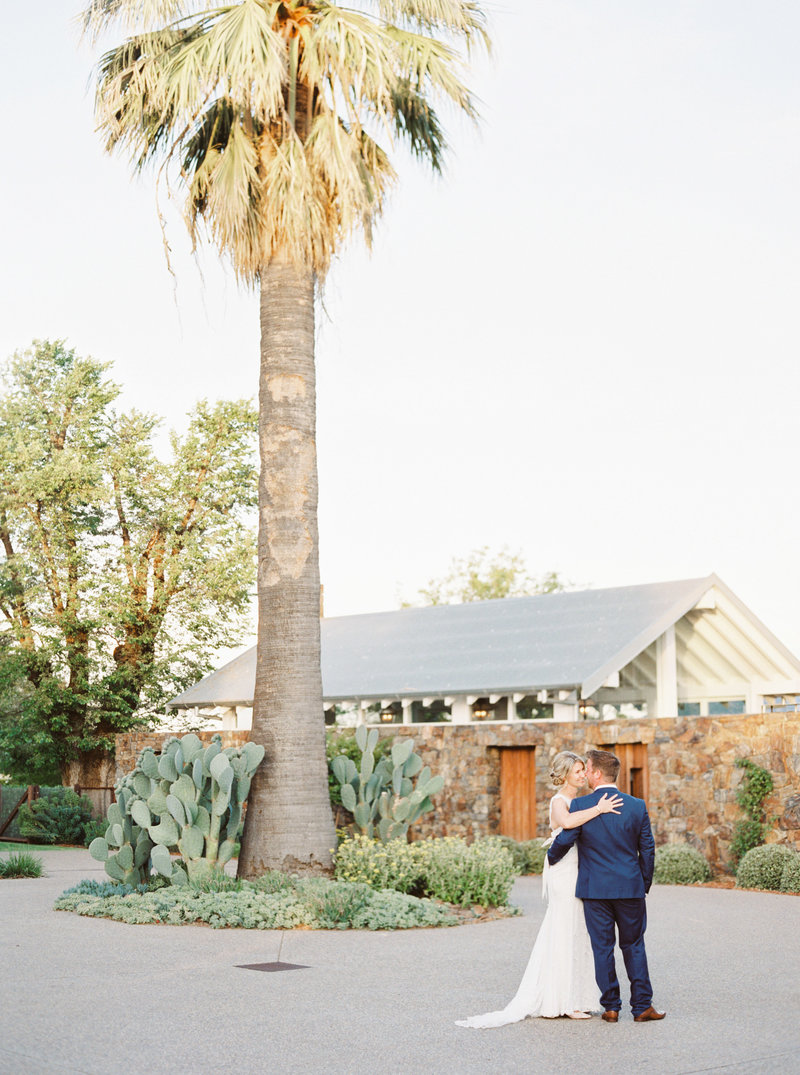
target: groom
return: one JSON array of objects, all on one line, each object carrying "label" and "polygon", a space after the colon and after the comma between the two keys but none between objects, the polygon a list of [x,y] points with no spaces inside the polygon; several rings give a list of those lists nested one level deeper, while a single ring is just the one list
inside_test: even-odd
[{"label": "groom", "polygon": [[548,860],[554,866],[577,841],[579,860],[576,897],[583,900],[585,919],[593,950],[597,983],[601,993],[604,1021],[618,1022],[621,1001],[614,955],[616,927],[631,989],[631,1006],[635,1022],[663,1019],[666,1013],[656,1011],[652,1004],[652,989],[649,977],[644,941],[646,922],[645,896],[652,883],[655,848],[645,802],[618,791],[616,785],[620,764],[615,754],[602,750],[590,750],[587,755],[586,775],[592,794],[573,799],[570,813],[593,807],[606,791],[616,792],[624,799],[620,813],[602,813],[582,826],[559,833],[548,851]]}]

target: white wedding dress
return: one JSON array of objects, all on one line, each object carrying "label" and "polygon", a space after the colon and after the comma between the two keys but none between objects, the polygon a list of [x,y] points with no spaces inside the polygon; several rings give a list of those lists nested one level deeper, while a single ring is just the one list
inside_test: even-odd
[{"label": "white wedding dress", "polygon": [[[493,1028],[519,1021],[529,1016],[552,1018],[577,1011],[600,1011],[600,993],[595,981],[592,949],[584,918],[582,901],[575,897],[578,863],[577,849],[574,845],[555,866],[550,866],[546,858],[543,876],[543,895],[548,899],[548,906],[532,952],[517,993],[504,1009],[458,1021],[456,1025],[474,1028]],[[550,806],[550,821],[552,829],[552,803],[556,797],[571,802],[564,795],[553,796]],[[561,829],[557,828],[553,832],[554,837]]]}]

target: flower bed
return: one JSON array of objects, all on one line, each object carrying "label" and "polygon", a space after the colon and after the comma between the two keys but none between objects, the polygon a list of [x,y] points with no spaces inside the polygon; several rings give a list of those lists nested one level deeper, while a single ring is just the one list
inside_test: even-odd
[{"label": "flower bed", "polygon": [[179,885],[151,889],[87,880],[64,892],[55,902],[54,908],[88,916],[108,918],[131,924],[173,924],[205,923],[214,928],[234,927],[252,929],[397,929],[455,925],[459,920],[449,908],[434,900],[418,898],[390,890],[377,891],[364,884],[352,884],[316,878],[306,879],[291,878],[281,874],[268,874],[252,882],[220,877],[220,887]]}]

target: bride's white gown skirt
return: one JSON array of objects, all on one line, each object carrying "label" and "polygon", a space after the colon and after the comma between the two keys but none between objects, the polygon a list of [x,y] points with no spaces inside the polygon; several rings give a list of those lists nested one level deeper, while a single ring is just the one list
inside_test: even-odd
[{"label": "bride's white gown skirt", "polygon": [[547,910],[517,993],[504,1009],[456,1022],[460,1026],[478,1028],[492,1028],[519,1021],[529,1016],[555,1017],[577,1011],[596,1011],[600,1009],[600,993],[595,981],[592,949],[585,923],[582,902],[575,897],[578,863],[577,849],[573,846],[554,868],[546,862],[542,882],[548,898]]}]

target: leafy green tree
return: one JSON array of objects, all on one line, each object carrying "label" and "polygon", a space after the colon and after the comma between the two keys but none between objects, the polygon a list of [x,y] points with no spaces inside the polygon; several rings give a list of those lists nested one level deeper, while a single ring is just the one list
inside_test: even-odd
[{"label": "leafy green tree", "polygon": [[171,460],[161,462],[154,450],[158,419],[135,412],[119,414],[112,408],[120,389],[105,376],[109,365],[78,356],[61,342],[36,342],[31,350],[16,354],[8,363],[0,406],[0,623],[0,771],[40,781],[58,770],[64,783],[91,787],[109,785],[115,735],[149,720],[168,697],[206,672],[215,651],[240,640],[255,576],[255,543],[249,526],[256,500],[255,436],[258,416],[250,402],[199,403],[190,414],[185,435],[171,434]]},{"label": "leafy green tree", "polygon": [[530,575],[521,552],[512,552],[505,548],[494,554],[485,546],[471,552],[465,557],[452,559],[450,568],[442,578],[432,580],[418,591],[417,601],[403,602],[403,608],[412,604],[431,605],[460,603],[565,591],[570,585],[555,572],[549,572],[537,577]]},{"label": "leafy green tree", "polygon": [[477,0],[369,0],[347,7],[321,0],[252,0],[197,4],[189,0],[92,0],[84,13],[87,32],[97,35],[117,24],[137,31],[100,60],[96,112],[109,149],[126,151],[137,171],[158,157],[186,189],[186,217],[194,240],[204,228],[244,284],[261,288],[259,612],[258,647],[252,738],[266,747],[266,762],[253,781],[239,870],[248,877],[270,868],[329,870],[334,832],[328,797],[319,648],[319,590],[314,346],[316,290],[341,242],[358,229],[368,239],[396,174],[381,141],[401,140],[439,171],[447,144],[434,104],[439,101],[474,118],[474,102],[463,80],[461,48],[488,44],[484,17]]}]

